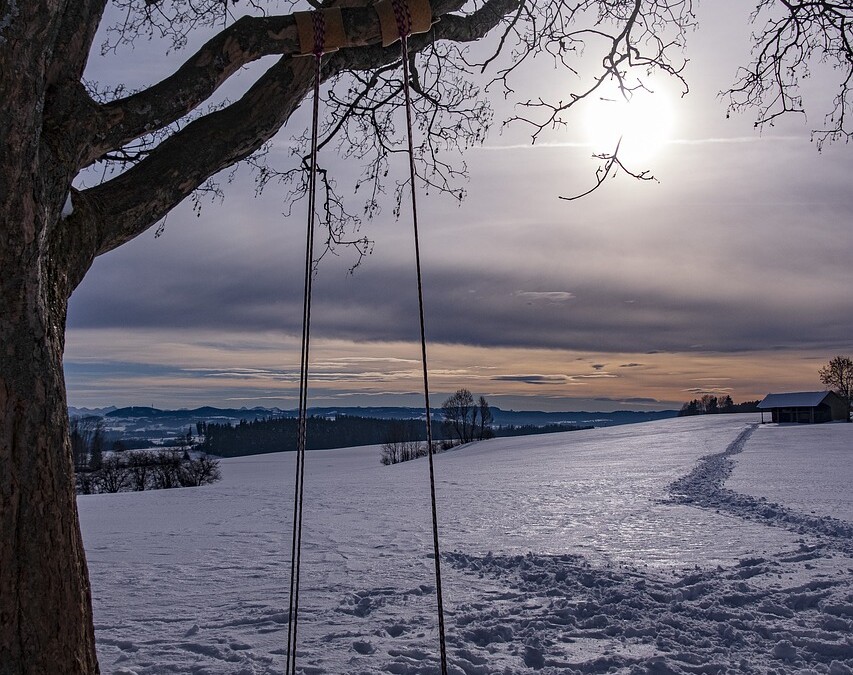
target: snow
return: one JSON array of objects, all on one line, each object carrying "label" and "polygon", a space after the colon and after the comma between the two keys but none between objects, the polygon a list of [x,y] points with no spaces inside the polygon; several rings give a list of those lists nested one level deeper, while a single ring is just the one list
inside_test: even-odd
[{"label": "snow", "polygon": [[[825,514],[853,523],[853,460],[853,424],[833,423],[814,426],[806,425],[762,425],[756,435],[750,440],[749,449],[738,462],[739,470],[728,485],[734,491],[783,503],[802,512]],[[761,481],[749,480],[754,475],[761,475]]]},{"label": "snow", "polygon": [[797,392],[774,394],[769,394],[758,404],[758,408],[764,410],[770,410],[774,408],[805,407],[818,407],[832,392],[824,390],[816,392]]},{"label": "snow", "polygon": [[62,219],[66,219],[73,214],[73,209],[72,196],[70,190],[63,205],[63,207],[60,216]]},{"label": "snow", "polygon": [[[853,523],[851,519],[851,425],[757,426],[757,415],[716,415],[551,435],[489,440],[435,457],[450,672],[456,674],[529,673],[853,673]],[[223,481],[202,488],[80,497],[78,502],[91,575],[101,672],[128,675],[163,673],[283,673],[286,645],[294,456],[286,453],[222,460]],[[308,453],[298,663],[303,673],[438,673],[438,658],[427,463],[420,460],[384,468],[378,447]]]}]

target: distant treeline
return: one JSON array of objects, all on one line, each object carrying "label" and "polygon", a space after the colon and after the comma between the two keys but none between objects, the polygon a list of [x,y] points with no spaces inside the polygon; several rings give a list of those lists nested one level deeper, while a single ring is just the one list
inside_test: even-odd
[{"label": "distant treeline", "polygon": [[[227,457],[278,452],[295,450],[297,445],[298,419],[288,418],[270,418],[251,421],[241,420],[237,425],[199,422],[196,427],[201,441],[196,449],[222,457]],[[337,448],[385,443],[396,431],[395,426],[400,424],[398,420],[339,415],[334,418],[312,416],[307,419],[306,450]],[[425,423],[411,425],[412,432],[416,437],[408,440],[426,440]],[[440,439],[441,422],[433,421],[433,436]]]},{"label": "distant treeline", "polygon": [[[271,417],[254,421],[242,420],[238,424],[199,422],[196,426],[200,441],[194,449],[220,457],[229,457],[296,450],[297,441],[298,419],[290,417]],[[386,444],[390,441],[426,441],[426,429],[423,420],[403,420],[339,415],[333,418],[314,416],[308,418],[306,449],[310,450]],[[528,425],[512,425],[492,428],[495,436],[512,436],[571,431],[590,427],[567,424],[549,424],[544,426]],[[450,438],[440,415],[436,415],[432,421],[433,438],[439,441]]]},{"label": "distant treeline", "polygon": [[695,399],[683,404],[683,405],[677,416],[685,416],[705,414],[758,412],[757,407],[760,401],[756,400],[735,404],[729,395],[718,397],[707,394],[698,399]]},{"label": "distant treeline", "polygon": [[523,436],[528,435],[552,433],[590,429],[595,428],[592,426],[588,426],[565,423],[553,423],[540,426],[530,424],[522,425],[510,425],[499,427],[493,429],[495,436],[502,437]]}]

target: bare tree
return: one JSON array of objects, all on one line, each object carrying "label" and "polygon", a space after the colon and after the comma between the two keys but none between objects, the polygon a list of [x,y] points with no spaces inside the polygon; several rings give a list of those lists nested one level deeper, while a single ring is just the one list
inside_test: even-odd
[{"label": "bare tree", "polygon": [[98,491],[99,478],[97,471],[101,468],[103,445],[103,422],[101,418],[96,416],[77,417],[70,419],[69,443],[72,456],[75,476],[75,491],[80,494],[92,494]]},{"label": "bare tree", "polygon": [[478,400],[479,417],[478,430],[477,435],[479,440],[484,440],[494,436],[491,426],[494,418],[489,405],[485,398],[481,395]]},{"label": "bare tree", "polygon": [[70,420],[70,445],[73,458],[74,467],[77,472],[88,470],[90,467],[90,458],[92,435],[99,418],[93,416],[81,417],[77,416]]},{"label": "bare tree", "polygon": [[[0,661],[9,673],[97,673],[89,586],[77,514],[62,360],[68,299],[96,259],[157,225],[183,199],[220,193],[212,176],[244,159],[253,164],[261,187],[274,178],[290,182],[296,200],[306,185],[306,157],[297,151],[294,168],[277,169],[265,163],[265,145],[289,120],[311,88],[312,60],[295,58],[298,42],[293,14],[275,14],[279,3],[255,0],[238,3],[245,16],[222,16],[236,5],[218,0],[112,0],[122,19],[108,31],[104,51],[110,55],[141,36],[160,36],[180,50],[198,30],[211,37],[170,76],[133,94],[84,82],[83,73],[108,0],[0,0],[0,325],[0,596],[5,603],[0,629]],[[612,81],[629,98],[654,71],[682,79],[681,44],[693,23],[692,0],[430,0],[435,23],[431,31],[409,41],[416,123],[422,134],[416,156],[419,178],[435,190],[462,197],[457,181],[465,168],[444,159],[448,148],[463,148],[482,140],[492,117],[485,90],[512,94],[518,69],[537,56],[578,76],[578,87],[560,100],[524,99],[517,121],[530,126],[534,141],[546,129],[564,124],[567,111]],[[366,167],[359,184],[368,217],[378,210],[391,157],[403,147],[402,129],[395,123],[402,87],[399,50],[380,46],[380,22],[370,0],[310,0],[312,7],[341,7],[348,45],[324,59],[325,111],[321,142]],[[773,78],[773,63],[782,73],[792,55],[802,73],[810,55],[837,58],[842,85],[829,133],[847,134],[848,110],[850,0],[822,3],[793,0],[762,0],[759,10],[778,9],[786,19],[759,37],[760,56],[735,93],[734,106],[766,105],[772,86],[781,91],[782,113],[799,107],[786,81]],[[323,170],[321,199],[330,247],[347,239],[340,227],[357,222]],[[245,65],[271,55],[278,57],[236,102],[213,99],[217,89]],[[490,34],[495,38],[478,62],[464,46]],[[73,181],[87,171],[104,179],[73,188]],[[604,159],[608,175],[621,167],[613,152]],[[480,89],[469,77],[476,73],[491,83]],[[405,181],[393,187],[399,200]],[[595,68],[579,68],[583,57]],[[63,580],[46,588],[44,579]],[[361,252],[367,243],[353,239]]]},{"label": "bare tree", "polygon": [[163,449],[156,453],[148,451],[132,451],[120,454],[112,453],[103,458],[97,470],[89,469],[78,474],[77,481],[78,491],[82,494],[123,492],[128,490],[139,491],[150,489],[167,489],[179,487],[196,487],[211,484],[221,479],[221,473],[218,459],[202,453],[196,457],[190,456],[189,452],[178,447]]},{"label": "bare tree", "polygon": [[714,414],[718,412],[718,400],[716,396],[711,394],[703,394],[700,399],[700,409],[705,413],[710,414]]},{"label": "bare tree", "polygon": [[218,459],[206,454],[202,454],[194,458],[185,459],[181,464],[179,476],[179,480],[182,487],[197,487],[211,484],[221,479],[221,472]]},{"label": "bare tree", "polygon": [[383,443],[381,448],[380,461],[383,465],[389,465],[396,464],[401,462],[399,445],[396,442],[388,441]]},{"label": "bare tree", "polygon": [[756,127],[769,126],[780,117],[789,114],[805,115],[807,106],[800,83],[814,76],[815,72],[823,70],[837,82],[835,96],[823,109],[823,125],[814,129],[812,135],[819,149],[828,141],[842,140],[849,141],[853,135],[850,116],[853,97],[853,1],[817,2],[810,0],[758,0],[752,17],[753,23],[761,28],[753,34],[754,44],[752,62],[739,70],[738,80],[728,92],[730,111],[757,110]]},{"label": "bare tree", "polygon": [[169,489],[182,486],[181,479],[182,463],[183,459],[180,451],[174,448],[165,448],[158,451],[155,456],[155,462],[153,466],[152,481],[152,487],[155,489]]},{"label": "bare tree", "polygon": [[94,494],[97,490],[97,474],[87,469],[83,471],[77,472],[75,475],[75,489],[78,494],[87,495]]},{"label": "bare tree", "polygon": [[473,440],[478,410],[472,393],[468,389],[462,388],[446,399],[442,405],[442,411],[445,427],[450,435],[456,437],[460,443],[464,444]]},{"label": "bare tree", "polygon": [[91,433],[89,444],[89,468],[94,471],[98,471],[101,467],[103,462],[104,440],[103,422],[100,418],[97,418]]},{"label": "bare tree", "polygon": [[130,473],[126,464],[122,459],[115,455],[110,455],[102,460],[100,468],[94,472],[96,477],[96,482],[98,486],[98,492],[105,493],[115,493],[124,491],[130,482]]},{"label": "bare tree", "polygon": [[134,491],[143,491],[150,486],[154,472],[154,465],[156,461],[156,457],[153,453],[142,450],[140,451],[132,451],[127,453],[127,462],[129,477],[129,486]]},{"label": "bare tree", "polygon": [[385,441],[382,446],[380,462],[385,465],[395,464],[426,456],[427,452],[427,444],[416,439],[418,434],[412,421],[396,420],[390,424]]},{"label": "bare tree", "polygon": [[448,435],[457,439],[459,443],[468,443],[474,440],[482,440],[493,437],[491,426],[493,416],[488,403],[484,397],[480,396],[476,402],[470,390],[464,388],[458,390],[444,401],[441,411],[443,417],[445,430]]},{"label": "bare tree", "polygon": [[830,360],[828,364],[822,367],[819,372],[820,381],[826,386],[832,389],[836,393],[846,402],[848,414],[847,421],[850,422],[851,405],[851,399],[853,399],[853,361],[850,357],[839,355]]}]

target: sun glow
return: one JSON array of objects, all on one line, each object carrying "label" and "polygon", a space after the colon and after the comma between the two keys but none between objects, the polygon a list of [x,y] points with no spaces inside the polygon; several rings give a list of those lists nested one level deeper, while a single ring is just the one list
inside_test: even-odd
[{"label": "sun glow", "polygon": [[627,100],[618,91],[612,95],[603,95],[590,102],[585,108],[584,131],[595,154],[612,154],[618,145],[620,160],[636,169],[638,163],[644,163],[657,156],[672,137],[674,125],[673,108],[666,92],[653,92],[637,91]]}]

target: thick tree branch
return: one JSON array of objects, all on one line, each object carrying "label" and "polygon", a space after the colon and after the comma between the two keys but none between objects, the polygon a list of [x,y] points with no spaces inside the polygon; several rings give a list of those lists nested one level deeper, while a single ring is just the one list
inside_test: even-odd
[{"label": "thick tree branch", "polygon": [[[269,17],[244,17],[212,38],[173,74],[156,85],[126,98],[105,104],[100,111],[100,128],[90,146],[87,164],[145,134],[166,127],[189,113],[203,103],[231,76],[244,65],[268,55],[293,55],[299,52],[298,38],[293,15]],[[347,7],[342,10],[346,33],[351,47],[378,45],[380,38],[378,17],[371,6]],[[438,18],[459,7],[459,0],[436,0],[432,3],[434,16]]]},{"label": "thick tree branch", "polygon": [[107,0],[79,0],[71,2],[65,2],[45,78],[47,86],[44,108],[43,141],[50,150],[41,154],[66,165],[75,172],[86,158],[90,147],[91,128],[80,121],[97,119],[97,107],[80,83]]},{"label": "thick tree branch", "polygon": [[[248,156],[274,135],[287,120],[308,92],[313,60],[285,57],[263,76],[241,100],[220,111],[209,114],[193,122],[161,143],[134,167],[106,183],[75,195],[78,202],[90,204],[101,222],[93,256],[109,251],[136,236],[156,222],[213,174]],[[348,70],[375,69],[399,59],[398,46],[383,48],[368,44],[379,37],[374,11],[357,9],[346,13],[349,18],[350,37],[370,46],[343,49],[329,57],[323,75],[326,80]],[[423,49],[434,40],[448,38],[456,41],[477,40],[501,20],[504,12],[511,11],[520,0],[491,0],[484,7],[467,16],[446,15],[431,33],[412,37],[410,44],[413,52]],[[239,29],[217,43],[224,46],[237,40]],[[161,85],[165,87],[168,80],[145,92],[147,97]],[[283,26],[292,20],[285,16],[279,25]],[[451,7],[452,3],[436,4],[440,7]],[[276,38],[263,48],[270,49]]]},{"label": "thick tree branch", "polygon": [[53,56],[46,78],[49,85],[54,86],[69,82],[79,82],[87,63],[93,41],[108,0],[73,0],[66,3],[59,28],[56,45],[52,52]]},{"label": "thick tree branch", "polygon": [[[472,42],[480,39],[501,22],[505,15],[515,11],[525,0],[488,0],[482,7],[468,15],[447,14],[442,16],[429,33],[411,36],[408,41],[409,52],[413,54],[421,51],[434,41],[447,40],[460,43]],[[328,79],[336,74],[346,71],[371,70],[384,67],[400,59],[399,46],[395,44],[387,48],[375,44],[357,49],[343,49],[329,56],[323,79]],[[435,13],[438,3],[433,3]]]},{"label": "thick tree branch", "polygon": [[313,59],[284,57],[272,66],[240,100],[222,110],[211,113],[193,122],[161,143],[147,158],[114,179],[82,192],[78,197],[91,204],[100,221],[96,255],[112,250],[141,233],[162,217],[212,175],[250,155],[281,128],[309,91],[313,69]]},{"label": "thick tree branch", "polygon": [[434,27],[436,39],[445,39],[457,42],[470,42],[478,40],[484,37],[499,24],[512,14],[516,13],[523,4],[525,0],[489,0],[473,13],[464,16],[452,14],[442,18],[440,23]]},{"label": "thick tree branch", "polygon": [[232,75],[245,65],[264,56],[274,54],[292,54],[298,51],[298,39],[292,15],[273,17],[244,17],[212,38],[173,74],[150,88],[102,106],[102,131],[92,146],[89,161],[93,161],[107,152],[115,150],[149,132],[164,128],[189,113],[206,100]]}]

